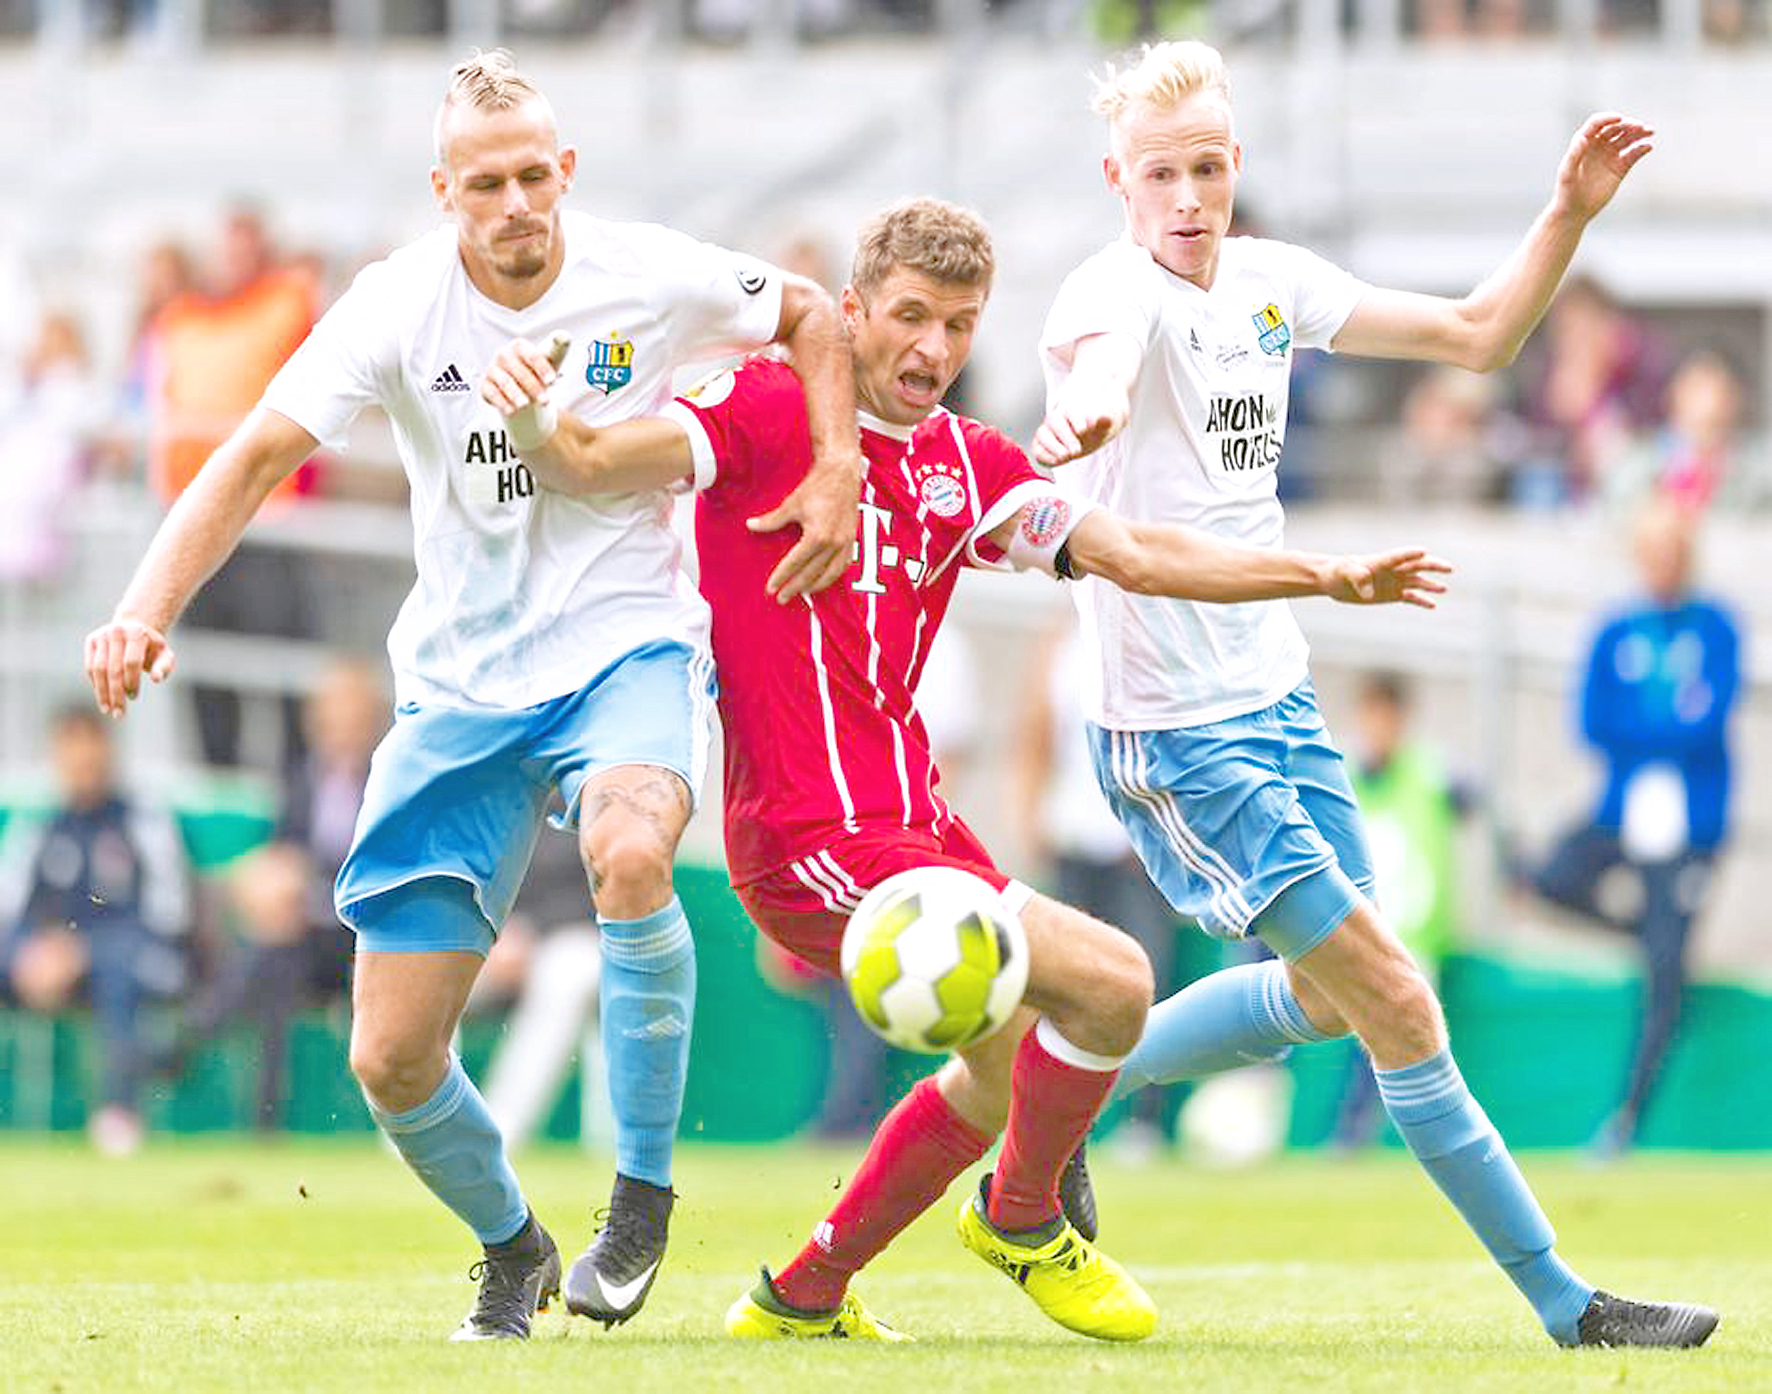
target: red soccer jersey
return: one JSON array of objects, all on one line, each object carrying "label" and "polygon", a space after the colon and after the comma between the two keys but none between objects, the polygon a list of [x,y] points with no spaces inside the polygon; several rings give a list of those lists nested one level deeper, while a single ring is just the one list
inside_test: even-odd
[{"label": "red soccer jersey", "polygon": [[786,364],[759,357],[714,378],[683,400],[675,419],[698,427],[706,440],[694,440],[701,478],[710,454],[715,475],[697,499],[696,524],[702,591],[711,606],[725,745],[724,829],[731,881],[742,886],[863,827],[943,828],[953,816],[936,791],[937,773],[912,695],[962,565],[991,565],[995,555],[985,536],[1050,487],[1009,439],[987,426],[939,409],[913,430],[860,415],[864,474],[855,558],[842,580],[811,597],[783,606],[765,592],[766,579],[796,538],[794,530],[754,535],[744,522],[778,504],[802,480],[812,460],[801,382]]}]

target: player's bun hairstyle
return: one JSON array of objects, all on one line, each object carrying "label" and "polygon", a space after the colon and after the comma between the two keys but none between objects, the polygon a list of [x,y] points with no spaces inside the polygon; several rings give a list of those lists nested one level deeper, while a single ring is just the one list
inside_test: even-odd
[{"label": "player's bun hairstyle", "polygon": [[1204,42],[1189,40],[1145,44],[1136,59],[1117,67],[1110,63],[1100,76],[1095,77],[1091,108],[1116,125],[1127,115],[1145,110],[1168,111],[1198,93],[1217,95],[1228,108],[1231,98],[1228,71],[1220,51]]},{"label": "player's bun hairstyle", "polygon": [[942,283],[975,287],[989,293],[994,275],[994,255],[990,233],[980,217],[966,209],[933,197],[919,197],[898,201],[867,220],[860,229],[850,280],[856,291],[865,296],[879,288],[897,269],[909,269]]},{"label": "player's bun hairstyle", "polygon": [[503,47],[485,51],[476,50],[452,69],[447,87],[434,124],[434,141],[437,163],[444,163],[445,128],[450,113],[459,106],[485,111],[503,111],[530,102],[538,102],[547,113],[550,124],[554,121],[551,106],[536,84],[517,70],[513,55]]}]

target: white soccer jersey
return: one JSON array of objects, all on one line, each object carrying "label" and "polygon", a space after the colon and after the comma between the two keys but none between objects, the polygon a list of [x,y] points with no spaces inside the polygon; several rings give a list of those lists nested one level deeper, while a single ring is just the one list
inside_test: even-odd
[{"label": "white soccer jersey", "polygon": [[[1074,465],[1090,497],[1129,519],[1186,524],[1252,545],[1279,546],[1284,526],[1275,481],[1285,430],[1292,351],[1300,347],[1327,347],[1366,289],[1357,279],[1301,248],[1254,238],[1225,238],[1212,290],[1203,290],[1165,270],[1127,237],[1094,254],[1066,278],[1049,312],[1040,342],[1050,404],[1068,375],[1075,343],[1092,334],[1115,332],[1132,336],[1144,349],[1143,367],[1132,394],[1129,424],[1108,446]],[[1112,729],[1147,730],[1199,725],[1260,709],[1280,699],[1306,676],[1307,646],[1285,601],[1220,605],[1128,594],[1093,576],[1075,588],[1086,644],[1095,659],[1085,669],[1084,707],[1093,722]]]},{"label": "white soccer jersey", "polygon": [[671,399],[672,372],[687,363],[769,343],[778,328],[781,282],[774,269],[656,225],[613,223],[570,211],[562,215],[566,259],[557,279],[539,301],[520,311],[499,306],[473,287],[461,262],[454,226],[442,227],[363,270],[270,385],[263,402],[334,447],[359,409],[377,402],[388,412],[410,485],[417,579],[388,637],[398,700],[460,708],[519,709],[575,690],[625,653],[649,641],[672,638],[703,648],[708,632],[707,606],[681,573],[669,495],[658,491],[577,499],[537,488],[503,430],[502,416],[478,397],[478,380],[499,349],[517,335],[543,345],[557,331],[573,340],[551,400],[596,425],[655,413]]}]

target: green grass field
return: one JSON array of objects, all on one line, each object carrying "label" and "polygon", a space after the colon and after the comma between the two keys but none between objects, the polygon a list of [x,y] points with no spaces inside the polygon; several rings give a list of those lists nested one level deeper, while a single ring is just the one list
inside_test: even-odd
[{"label": "green grass field", "polygon": [[[1562,1251],[1594,1281],[1634,1295],[1708,1300],[1726,1314],[1709,1347],[1697,1352],[1558,1351],[1407,1158],[1389,1152],[1350,1162],[1301,1155],[1242,1173],[1209,1172],[1171,1162],[1131,1170],[1097,1162],[1106,1245],[1143,1279],[1163,1313],[1157,1336],[1133,1348],[1094,1344],[1050,1326],[1012,1285],[959,1247],[951,1226],[960,1186],[864,1274],[857,1288],[874,1311],[920,1338],[917,1346],[882,1348],[849,1343],[738,1345],[722,1336],[721,1315],[763,1262],[785,1263],[856,1158],[854,1152],[805,1148],[683,1148],[671,1253],[643,1318],[615,1331],[548,1313],[528,1346],[450,1346],[443,1340],[471,1300],[466,1271],[475,1253],[466,1233],[375,1142],[165,1142],[128,1161],[102,1161],[73,1141],[0,1140],[0,1391],[534,1389],[916,1391],[1086,1389],[1284,1390],[1772,1390],[1772,1158],[1648,1157],[1599,1171],[1564,1157],[1527,1157],[1525,1165],[1560,1228]],[[519,1164],[536,1209],[570,1255],[588,1239],[590,1205],[608,1186],[608,1161],[562,1148],[529,1152]]]}]

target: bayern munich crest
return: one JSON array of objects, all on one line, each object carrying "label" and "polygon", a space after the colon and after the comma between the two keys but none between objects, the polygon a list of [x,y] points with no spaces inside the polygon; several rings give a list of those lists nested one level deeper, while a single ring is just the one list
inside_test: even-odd
[{"label": "bayern munich crest", "polygon": [[919,486],[919,497],[922,505],[930,512],[942,518],[951,518],[960,512],[965,503],[965,492],[959,481],[944,473],[931,473],[922,479]]},{"label": "bayern munich crest", "polygon": [[1061,499],[1048,497],[1032,503],[1025,511],[1020,527],[1023,538],[1033,547],[1048,547],[1063,531],[1071,516],[1070,506]]}]

